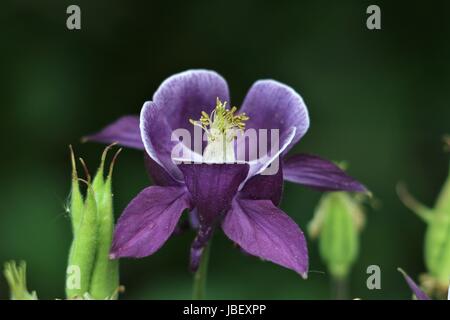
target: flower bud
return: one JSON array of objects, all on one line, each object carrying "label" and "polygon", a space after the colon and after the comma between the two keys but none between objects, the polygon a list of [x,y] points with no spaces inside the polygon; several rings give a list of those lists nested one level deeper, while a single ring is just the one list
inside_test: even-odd
[{"label": "flower bud", "polygon": [[[104,165],[107,153],[112,145],[106,148],[102,156],[101,163],[97,173],[92,182],[84,161],[80,159],[86,172],[87,180],[85,181],[78,178],[74,154],[71,148],[72,170],[72,185],[70,209],[70,215],[73,233],[73,240],[70,251],[66,280],[66,295],[68,299],[83,299],[87,297],[94,299],[106,299],[117,298],[119,283],[119,277],[118,262],[110,260],[108,256],[111,245],[114,224],[111,185],[111,177],[114,162],[120,150],[116,154],[111,165],[108,176],[104,179]],[[80,192],[79,181],[85,182],[87,186],[85,200]]]},{"label": "flower bud", "polygon": [[110,146],[104,151],[99,169],[94,180],[93,185],[97,203],[98,223],[98,241],[96,259],[92,276],[90,290],[90,294],[93,299],[116,299],[118,295],[119,281],[119,260],[109,260],[109,252],[111,247],[114,227],[113,203],[112,184],[112,174],[115,161],[121,149],[115,154],[110,167],[108,175],[105,181],[104,174],[104,163]]},{"label": "flower bud", "polygon": [[[429,208],[421,203],[411,196],[403,185],[398,185],[398,193],[400,198],[404,204],[421,218],[427,225],[424,243],[424,254],[425,264],[428,270],[428,274],[422,276],[420,279],[421,284],[429,295],[439,297],[444,296],[448,288],[448,282],[450,278],[450,173],[436,201],[434,208]],[[445,141],[450,145],[450,140]]]},{"label": "flower bud", "polygon": [[329,271],[334,278],[341,279],[345,278],[348,274],[352,265],[357,258],[359,247],[359,233],[364,222],[364,218],[362,210],[359,203],[346,192],[334,192],[324,194],[321,199],[316,210],[313,218],[308,227],[310,237],[314,238],[318,238],[320,255],[326,264]]},{"label": "flower bud", "polygon": [[432,211],[427,222],[428,226],[426,231],[425,240],[425,262],[430,274],[436,281],[436,286],[443,290],[448,289],[448,282],[450,278],[450,175],[446,181],[437,200],[435,207]]},{"label": "flower bud", "polygon": [[[89,292],[90,282],[94,264],[97,246],[97,235],[98,231],[97,218],[97,206],[93,189],[89,178],[87,184],[86,198],[82,208],[81,214],[78,221],[72,220],[72,224],[75,225],[75,231],[73,235],[73,241],[70,249],[66,282],[66,295],[68,299],[73,299],[82,297]],[[76,204],[71,203],[71,207],[76,207]]]}]

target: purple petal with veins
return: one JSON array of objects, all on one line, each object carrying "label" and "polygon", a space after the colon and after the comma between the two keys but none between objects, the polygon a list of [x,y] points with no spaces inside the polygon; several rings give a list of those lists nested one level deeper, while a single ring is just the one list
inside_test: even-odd
[{"label": "purple petal with veins", "polygon": [[283,164],[283,172],[285,180],[293,182],[315,189],[322,191],[340,191],[363,192],[367,192],[367,189],[363,185],[353,178],[348,175],[336,165],[329,161],[313,155],[303,154],[299,154],[288,158]]},{"label": "purple petal with veins", "polygon": [[234,199],[232,208],[227,214],[222,224],[222,228],[226,235],[248,253],[270,261],[295,271],[300,274],[303,278],[307,278],[308,266],[308,252],[304,235],[295,222],[279,209],[269,200],[254,200]]},{"label": "purple petal with veins", "polygon": [[248,171],[248,165],[244,164],[181,164],[179,166],[184,175],[186,186],[190,193],[192,201],[196,209],[199,225],[197,236],[194,241],[191,248],[191,269],[196,271],[204,247],[214,232],[215,225],[223,215],[231,206],[231,202],[236,193],[241,182],[246,178]]},{"label": "purple petal with veins", "polygon": [[122,214],[117,223],[114,233],[113,242],[110,254],[111,258],[131,257],[138,258],[151,255],[163,245],[173,232],[183,211],[190,207],[189,198],[185,188],[181,187],[166,187],[152,186],[145,189],[132,200]]},{"label": "purple petal with veins", "polygon": [[216,221],[219,216],[227,211],[231,205],[231,201],[235,195],[241,182],[245,179],[248,171],[248,165],[244,164],[181,164],[179,166],[184,175],[186,186],[190,193],[194,204],[197,210],[200,225],[211,225]]},{"label": "purple petal with veins", "polygon": [[144,146],[141,137],[139,126],[139,117],[130,115],[131,116],[124,116],[120,118],[100,131],[91,135],[89,135],[83,138],[84,141],[90,141],[103,143],[110,144],[116,142],[123,146],[143,150]]},{"label": "purple petal with veins", "polygon": [[240,112],[245,112],[250,118],[247,123],[246,128],[263,129],[276,129],[280,130],[280,137],[293,128],[295,128],[295,134],[285,151],[288,152],[301,138],[308,130],[310,121],[307,108],[300,95],[290,87],[277,81],[271,80],[260,80],[253,84],[243,102]]}]

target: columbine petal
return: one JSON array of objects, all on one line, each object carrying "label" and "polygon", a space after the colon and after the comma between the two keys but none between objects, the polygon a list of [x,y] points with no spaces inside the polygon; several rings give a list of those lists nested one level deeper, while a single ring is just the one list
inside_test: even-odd
[{"label": "columbine petal", "polygon": [[[183,158],[196,159],[190,155],[190,149],[194,149],[195,143],[194,127],[188,120],[198,118],[202,111],[209,112],[215,107],[217,98],[225,100],[229,98],[227,83],[222,77],[213,71],[201,70],[191,70],[174,75],[165,80],[154,94],[152,102],[146,102],[141,111],[140,123],[142,139],[148,154],[176,180],[182,180],[182,175],[172,158],[172,152],[179,141],[172,136],[175,130],[184,130],[190,134],[191,141],[182,141],[189,147],[184,150]],[[201,142],[202,136],[199,136]]]},{"label": "columbine petal", "polygon": [[175,187],[165,187],[153,186],[145,189],[135,198],[129,204],[119,219],[114,233],[114,237],[111,251],[110,258],[131,257],[139,258],[147,256],[152,254],[162,246],[173,232],[184,209],[189,208],[189,202],[187,193],[185,188]]},{"label": "columbine petal", "polygon": [[188,119],[197,119],[203,110],[208,113],[215,109],[217,97],[223,101],[229,101],[229,95],[228,86],[226,82],[220,75],[213,71],[205,70],[190,70],[173,75],[165,80],[160,86],[153,96],[153,100],[166,115],[169,126],[173,129],[184,128],[190,131],[194,129]]},{"label": "columbine petal", "polygon": [[363,185],[353,178],[348,175],[332,162],[313,155],[299,154],[291,157],[284,161],[283,166],[283,174],[285,180],[300,184],[322,191],[334,191],[367,192],[367,190]]},{"label": "columbine petal", "polygon": [[240,112],[245,112],[250,118],[247,123],[246,128],[261,129],[280,129],[280,136],[286,131],[294,127],[296,130],[295,135],[286,149],[286,153],[294,144],[296,144],[309,128],[309,117],[307,109],[300,95],[290,87],[274,80],[260,80],[255,83],[249,91],[241,107]]},{"label": "columbine petal", "polygon": [[130,115],[131,116],[125,116],[120,118],[100,131],[91,135],[89,135],[83,138],[84,141],[91,141],[105,143],[110,144],[116,142],[123,146],[138,149],[144,149],[144,146],[141,137],[139,126],[139,117]]},{"label": "columbine petal", "polygon": [[293,270],[300,274],[303,278],[307,278],[308,266],[308,255],[305,237],[295,222],[279,209],[269,200],[252,200],[234,199],[232,209],[227,213],[223,222],[222,227],[226,235],[248,253],[273,262],[280,265]]},{"label": "columbine petal", "polygon": [[254,176],[247,181],[242,189],[239,193],[239,197],[256,200],[271,200],[277,207],[280,203],[283,189],[283,173],[281,163],[279,169],[276,174],[268,175],[258,175]]},{"label": "columbine petal", "polygon": [[209,225],[215,221],[219,215],[228,210],[240,184],[246,177],[248,170],[248,165],[244,164],[181,164],[179,166],[184,175],[186,186],[190,193],[194,204],[197,209],[200,225],[205,224]]},{"label": "columbine petal", "polygon": [[[281,165],[279,161],[281,157],[283,152],[288,148],[292,141],[295,136],[296,128],[292,126],[292,128],[280,132],[279,139],[278,143],[275,142],[268,138],[268,145],[265,153],[258,151],[257,157],[252,156],[246,151],[245,159],[240,156],[241,152],[238,150],[237,157],[237,161],[245,161],[249,164],[249,168],[248,179],[256,175],[260,174],[266,170],[271,170],[276,172]],[[237,149],[251,150],[248,140],[244,143],[239,143],[240,139],[238,137],[237,144]],[[255,142],[259,145],[261,142]]]},{"label": "columbine petal", "polygon": [[398,270],[401,272],[405,279],[408,285],[413,292],[415,296],[416,296],[418,300],[431,300],[429,296],[423,292],[420,288],[406,273],[406,272],[399,268]]},{"label": "columbine petal", "polygon": [[163,168],[172,177],[176,180],[182,180],[182,175],[176,165],[172,160],[171,153],[177,142],[172,140],[172,130],[168,124],[166,115],[162,113],[155,103],[151,102],[146,102],[141,111],[140,124],[141,134],[145,148],[149,156]]},{"label": "columbine petal", "polygon": [[199,226],[197,235],[193,242],[191,249],[191,270],[195,271],[198,267],[201,255],[206,244],[212,235],[216,223],[231,206],[231,202],[236,193],[241,182],[246,178],[248,171],[248,165],[244,164],[181,164],[179,166],[184,175],[186,186],[189,191],[198,216]]}]

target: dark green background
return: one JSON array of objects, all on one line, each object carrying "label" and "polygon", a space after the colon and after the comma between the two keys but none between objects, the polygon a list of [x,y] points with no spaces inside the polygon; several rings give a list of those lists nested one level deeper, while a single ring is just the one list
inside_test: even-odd
[{"label": "dark green background", "polygon": [[[2,1],[0,13],[1,121],[0,263],[10,259],[25,259],[28,263],[29,286],[43,298],[62,297],[67,253],[71,238],[69,220],[64,210],[69,191],[70,175],[68,144],[73,143],[78,155],[85,157],[93,172],[103,147],[95,144],[80,145],[80,137],[96,130],[124,114],[138,113],[144,101],[149,100],[161,81],[172,74],[191,68],[215,69],[228,80],[234,104],[239,105],[251,83],[262,78],[274,78],[295,88],[305,98],[311,117],[311,129],[294,150],[316,153],[333,160],[346,160],[350,165],[349,172],[367,185],[380,203],[380,209],[367,208],[367,226],[361,237],[361,252],[351,277],[351,296],[366,299],[406,299],[412,296],[396,268],[400,265],[414,277],[425,270],[422,255],[424,224],[400,204],[395,192],[395,184],[402,179],[418,197],[431,205],[447,174],[448,156],[442,150],[441,135],[450,132],[449,90],[450,86],[450,6],[448,1],[204,1],[163,2],[140,1]],[[208,298],[329,299],[329,279],[318,256],[317,243],[309,241],[312,272],[307,282],[291,271],[240,253],[219,231],[213,242],[208,290]],[[121,265],[121,282],[128,288],[123,298],[189,298],[192,278],[187,269],[189,248],[193,233],[173,237],[156,255],[140,260],[124,260]],[[114,179],[116,214],[120,214],[127,202],[149,183],[143,168],[142,153],[127,149],[120,157]],[[305,229],[321,194],[287,183],[282,208]],[[382,31],[370,31],[365,27],[366,7],[374,2],[382,8]],[[82,31],[66,30],[66,6],[77,3],[82,9]],[[369,291],[366,287],[366,267],[372,264],[380,265],[382,272],[382,290]],[[5,281],[0,279],[0,297],[7,298]]]}]

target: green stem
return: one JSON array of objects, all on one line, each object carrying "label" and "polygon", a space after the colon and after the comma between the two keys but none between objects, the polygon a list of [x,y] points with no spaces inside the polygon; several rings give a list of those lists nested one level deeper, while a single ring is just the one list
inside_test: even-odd
[{"label": "green stem", "polygon": [[210,248],[211,244],[209,243],[204,249],[201,259],[199,267],[194,276],[193,292],[192,296],[193,300],[201,300],[205,299],[206,284],[208,267],[209,259]]},{"label": "green stem", "polygon": [[349,299],[348,284],[348,282],[347,277],[338,278],[334,276],[331,280],[332,292],[332,298],[336,300],[345,300]]}]

